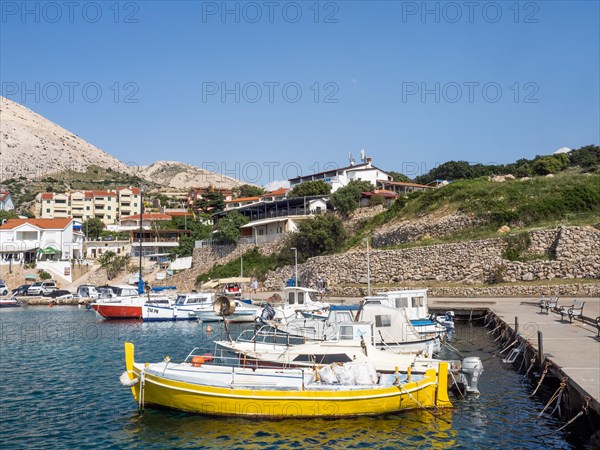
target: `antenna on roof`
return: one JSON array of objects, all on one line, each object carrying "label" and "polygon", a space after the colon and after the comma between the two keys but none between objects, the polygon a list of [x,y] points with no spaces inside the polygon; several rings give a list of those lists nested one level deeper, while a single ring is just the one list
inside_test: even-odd
[{"label": "antenna on roof", "polygon": [[364,163],[366,162],[366,157],[365,150],[363,149],[361,149],[360,154],[361,162]]},{"label": "antenna on roof", "polygon": [[355,160],[350,151],[348,154],[348,157],[349,163],[352,167],[355,163]]}]

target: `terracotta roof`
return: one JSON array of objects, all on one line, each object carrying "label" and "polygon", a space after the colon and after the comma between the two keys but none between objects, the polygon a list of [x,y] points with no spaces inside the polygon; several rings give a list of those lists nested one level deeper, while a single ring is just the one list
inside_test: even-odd
[{"label": "terracotta roof", "polygon": [[53,193],[42,193],[41,198],[43,200],[49,200],[53,199],[54,195]]},{"label": "terracotta roof", "polygon": [[121,187],[116,189],[119,191],[127,189],[129,190],[134,194],[139,195],[140,193],[140,189],[135,187]]},{"label": "terracotta roof", "polygon": [[291,189],[285,188],[279,188],[279,189],[272,191],[268,192],[262,196],[277,196],[284,195]]},{"label": "terracotta roof", "polygon": [[72,218],[41,219],[29,219],[10,219],[1,226],[0,225],[0,229],[13,229],[17,227],[25,224],[29,224],[38,228],[45,229],[64,229],[72,222]]},{"label": "terracotta roof", "polygon": [[166,212],[165,214],[172,217],[182,217],[186,216],[190,217],[194,215],[193,214],[189,212]]},{"label": "terracotta roof", "polygon": [[360,194],[364,197],[370,198],[371,197],[377,195],[377,196],[381,196],[387,198],[397,198],[398,196],[397,194],[391,191],[383,190],[376,190],[372,192],[363,192]]},{"label": "terracotta roof", "polygon": [[116,197],[116,193],[115,192],[105,191],[91,191],[91,194],[95,197],[105,197],[109,196],[112,197]]},{"label": "terracotta roof", "polygon": [[256,197],[249,197],[239,198],[231,200],[227,200],[224,202],[229,203],[243,202],[252,201],[257,201],[260,199],[257,195]]},{"label": "terracotta roof", "polygon": [[377,180],[377,182],[383,184],[381,185],[389,184],[387,185],[404,186],[420,187],[425,188],[431,188],[431,186],[424,185],[420,184],[403,182],[390,181],[386,180]]},{"label": "terracotta roof", "polygon": [[[143,216],[143,220],[170,220],[172,216],[160,213],[145,213],[141,216]],[[123,217],[122,216],[121,221],[128,220],[137,220],[141,219],[139,214],[130,216]]]},{"label": "terracotta roof", "polygon": [[10,194],[9,192],[0,192],[0,201],[2,201],[6,199]]}]

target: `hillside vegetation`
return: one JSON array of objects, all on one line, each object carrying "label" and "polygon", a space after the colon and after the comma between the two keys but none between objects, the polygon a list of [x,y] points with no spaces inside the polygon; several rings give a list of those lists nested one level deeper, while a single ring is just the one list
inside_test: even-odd
[{"label": "hillside vegetation", "polygon": [[357,245],[361,239],[369,235],[378,227],[393,221],[416,219],[427,215],[440,216],[456,212],[467,214],[480,219],[483,225],[469,234],[456,236],[457,240],[473,238],[473,232],[479,232],[478,237],[483,237],[496,232],[499,227],[506,225],[512,228],[524,228],[582,224],[596,224],[600,222],[600,174],[584,174],[562,173],[556,176],[494,182],[485,177],[472,180],[459,180],[441,188],[413,193],[406,197],[401,197],[387,210],[365,222],[356,234],[345,243],[344,250]]}]

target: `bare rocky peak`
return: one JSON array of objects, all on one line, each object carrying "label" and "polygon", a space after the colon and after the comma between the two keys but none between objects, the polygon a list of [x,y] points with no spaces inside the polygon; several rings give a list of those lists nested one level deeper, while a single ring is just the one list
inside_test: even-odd
[{"label": "bare rocky peak", "polygon": [[66,171],[85,172],[89,165],[95,165],[127,174],[134,174],[135,169],[125,164],[116,158],[90,144],[81,138],[25,107],[4,97],[0,97],[0,180],[8,179],[23,176],[29,179],[43,178],[53,173]]},{"label": "bare rocky peak", "polygon": [[0,96],[0,181],[23,176],[29,179],[40,179],[53,174],[66,171],[85,172],[91,164],[129,175],[135,175],[162,186],[166,189],[186,190],[190,187],[211,185],[222,188],[232,188],[245,183],[235,179],[190,165],[172,161],[159,161],[147,166],[131,166],[92,145],[81,138],[16,102]]}]

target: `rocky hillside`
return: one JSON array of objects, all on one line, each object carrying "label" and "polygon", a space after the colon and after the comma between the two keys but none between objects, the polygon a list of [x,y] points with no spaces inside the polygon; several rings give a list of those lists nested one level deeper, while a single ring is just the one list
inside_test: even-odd
[{"label": "rocky hillside", "polygon": [[130,167],[111,155],[99,149],[72,133],[27,108],[3,97],[0,98],[0,180],[22,177],[29,179],[39,179],[57,172],[71,171],[78,172],[85,172],[88,166],[93,165],[109,168],[115,171],[130,175],[134,174],[135,168]]},{"label": "rocky hillside", "polygon": [[220,188],[231,188],[239,186],[245,183],[236,179],[217,173],[212,172],[198,167],[173,161],[158,161],[148,166],[143,166],[139,167],[139,175],[147,179],[166,187],[177,190],[186,189],[193,186],[204,186],[211,185]]},{"label": "rocky hillside", "polygon": [[239,180],[193,166],[176,162],[159,161],[147,166],[129,166],[108,153],[92,145],[73,133],[61,127],[24,106],[0,96],[0,182],[23,177],[28,180],[40,180],[51,176],[66,180],[65,174],[73,174],[73,179],[80,179],[89,172],[90,167],[101,168],[106,171],[131,177],[137,177],[147,180],[154,187],[159,186],[166,190],[185,190],[193,186],[203,186],[211,184],[217,187],[230,188],[243,184]]}]

